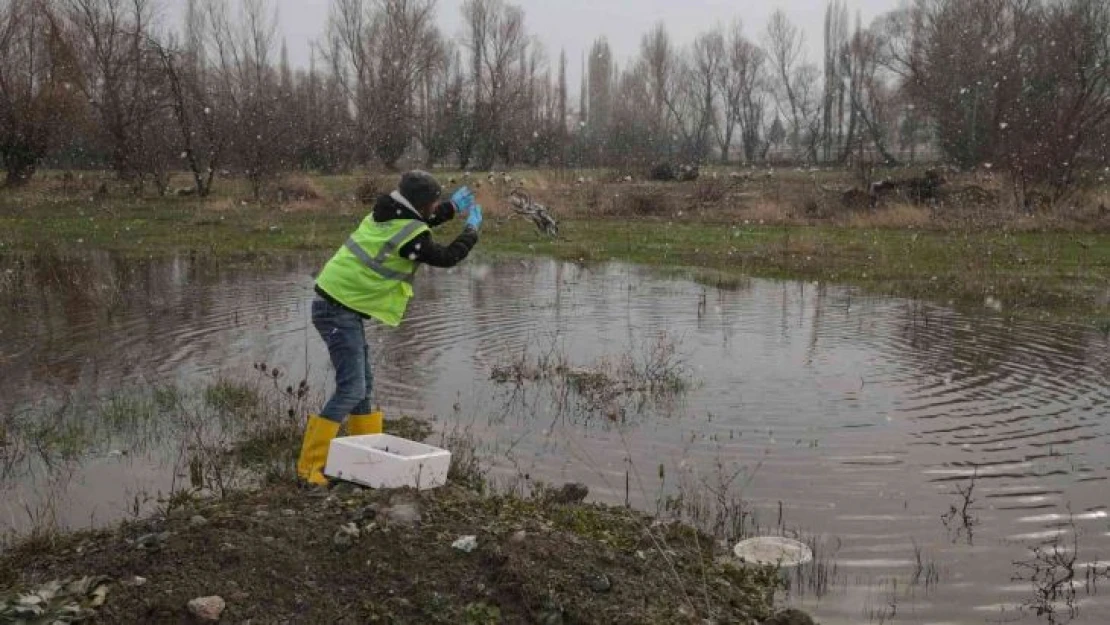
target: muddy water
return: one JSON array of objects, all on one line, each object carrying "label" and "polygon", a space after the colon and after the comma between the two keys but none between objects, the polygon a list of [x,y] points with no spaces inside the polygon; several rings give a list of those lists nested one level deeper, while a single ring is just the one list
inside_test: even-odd
[{"label": "muddy water", "polygon": [[[540,260],[469,264],[463,269],[422,274],[408,321],[400,330],[371,330],[378,400],[389,412],[435,417],[442,429],[471,428],[505,485],[517,478],[586,481],[597,499],[653,508],[679,484],[726,490],[748,501],[755,525],[796,529],[819,545],[831,576],[828,592],[799,589],[793,598],[829,623],[889,622],[926,623],[1038,622],[1031,609],[1020,609],[1034,594],[1027,571],[1014,563],[1031,561],[1030,548],[1061,536],[1067,546],[1078,544],[1075,569],[1110,558],[1109,477],[1110,345],[1104,335],[1080,326],[1008,321],[997,315],[970,316],[902,300],[867,297],[842,288],[756,280],[722,289],[625,265],[584,266]],[[39,260],[0,267],[0,410],[49,423],[60,397],[72,403],[121,386],[169,381],[186,385],[249,373],[253,362],[266,361],[322,387],[329,375],[324,349],[307,322],[313,262],[295,259],[247,270],[193,258],[132,264],[94,255],[77,263]],[[70,527],[123,517],[148,495],[170,489],[175,479],[165,453],[175,442],[143,447],[122,433],[65,470],[8,476],[0,518],[6,527],[24,527],[43,491],[57,494],[51,514]],[[491,369],[551,354],[581,368],[628,358],[643,360],[660,341],[673,343],[693,385],[684,397],[592,409],[560,401],[559,388],[494,384]],[[1078,585],[1079,623],[1110,621],[1110,598]],[[943,520],[971,484],[971,537],[957,518]]]}]

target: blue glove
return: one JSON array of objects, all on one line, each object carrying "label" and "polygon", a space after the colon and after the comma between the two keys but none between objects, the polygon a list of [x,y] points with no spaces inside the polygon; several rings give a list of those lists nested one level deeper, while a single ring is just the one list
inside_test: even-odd
[{"label": "blue glove", "polygon": [[473,228],[476,232],[480,229],[481,224],[483,220],[481,206],[477,204],[474,204],[470,211],[469,215],[466,222],[468,228]]},{"label": "blue glove", "polygon": [[450,200],[455,209],[456,213],[463,217],[467,217],[475,203],[475,197],[473,191],[466,186],[461,187],[452,195]]}]

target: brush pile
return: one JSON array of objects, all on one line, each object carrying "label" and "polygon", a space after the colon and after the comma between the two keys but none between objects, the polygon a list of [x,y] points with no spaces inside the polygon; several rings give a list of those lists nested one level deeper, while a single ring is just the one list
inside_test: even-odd
[{"label": "brush pile", "polygon": [[541,232],[554,238],[558,236],[558,226],[554,218],[545,206],[536,202],[522,189],[517,188],[510,192],[509,202],[515,214],[521,215],[532,221]]}]

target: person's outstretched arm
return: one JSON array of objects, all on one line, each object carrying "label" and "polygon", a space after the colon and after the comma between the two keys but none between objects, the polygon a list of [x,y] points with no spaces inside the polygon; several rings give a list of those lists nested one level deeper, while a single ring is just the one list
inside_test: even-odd
[{"label": "person's outstretched arm", "polygon": [[444,268],[454,267],[464,260],[478,241],[478,233],[474,228],[468,227],[448,245],[440,245],[434,241],[430,232],[424,232],[402,247],[399,251],[401,256],[420,263],[435,267]]}]

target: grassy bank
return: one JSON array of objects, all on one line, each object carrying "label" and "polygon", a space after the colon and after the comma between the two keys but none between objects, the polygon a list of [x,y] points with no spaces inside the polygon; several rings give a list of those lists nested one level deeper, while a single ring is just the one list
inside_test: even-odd
[{"label": "grassy bank", "polygon": [[[1002,222],[930,221],[917,209],[899,206],[829,219],[791,217],[793,213],[767,208],[773,196],[792,203],[790,192],[806,187],[806,181],[782,182],[737,192],[735,201],[703,187],[668,185],[579,184],[555,181],[543,183],[536,195],[546,200],[561,220],[560,239],[547,240],[520,218],[510,217],[499,202],[500,191],[487,185],[479,192],[492,210],[484,228],[480,252],[551,256],[585,262],[621,260],[654,265],[706,268],[722,273],[727,282],[744,275],[850,283],[875,292],[1002,309],[1010,313],[1098,318],[1110,303],[1110,232],[1090,224],[1067,227],[1051,221],[1006,225]],[[353,197],[354,179],[322,179],[320,200],[278,205],[261,205],[240,200],[234,193],[202,202],[192,198],[131,198],[121,195],[107,198],[43,189],[0,194],[0,250],[11,253],[31,251],[66,254],[92,249],[144,256],[188,252],[236,259],[303,251],[325,258],[365,213]]]},{"label": "grassy bank", "polygon": [[831,226],[758,226],[739,224],[707,224],[672,222],[569,221],[563,227],[564,240],[531,242],[520,222],[502,228],[492,247],[505,251],[546,254],[569,260],[593,261],[619,259],[652,265],[706,268],[721,271],[708,279],[728,284],[736,274],[853,284],[878,293],[929,299],[966,305],[1000,307],[1011,313],[1083,316],[1104,313],[1110,288],[1110,236],[1103,234],[974,232],[852,228]]}]

